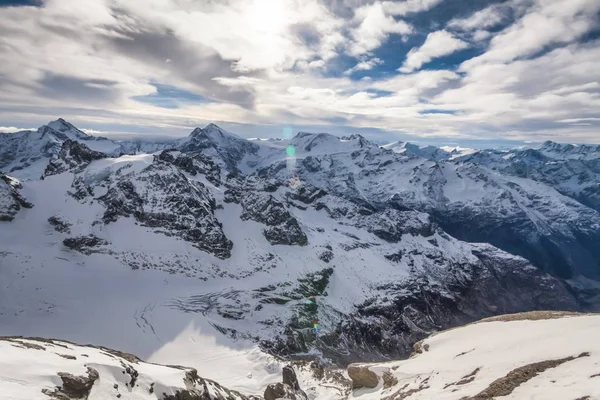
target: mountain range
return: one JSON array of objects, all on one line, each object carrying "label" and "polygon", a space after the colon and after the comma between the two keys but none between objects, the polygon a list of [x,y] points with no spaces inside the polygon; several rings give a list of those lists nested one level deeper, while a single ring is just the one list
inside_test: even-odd
[{"label": "mountain range", "polygon": [[[536,310],[596,311],[600,300],[600,146],[576,146],[547,142],[538,148],[460,152],[402,143],[380,146],[357,134],[343,137],[301,132],[287,140],[246,140],[213,124],[193,130],[188,137],[165,141],[116,141],[87,134],[61,118],[35,130],[0,135],[0,335],[46,336],[118,348],[160,363],[177,363],[178,357],[211,337],[212,344],[242,350],[245,358],[268,357],[305,360],[336,366],[368,361],[379,362],[410,355],[413,344],[434,332],[493,315]],[[200,374],[246,394],[255,391],[251,383],[271,375],[264,367],[250,378],[241,375],[223,383],[213,366],[203,363],[195,366]],[[311,323],[318,319],[320,332],[315,337]]]}]

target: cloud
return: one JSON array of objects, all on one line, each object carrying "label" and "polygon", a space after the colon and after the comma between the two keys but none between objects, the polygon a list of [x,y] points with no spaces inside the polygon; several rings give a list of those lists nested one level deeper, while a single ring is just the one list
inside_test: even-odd
[{"label": "cloud", "polygon": [[488,50],[483,54],[465,62],[462,69],[466,70],[472,66],[488,62],[509,62],[522,57],[532,56],[537,52],[542,51],[550,46],[571,43],[593,28],[598,25],[599,20],[600,4],[597,0],[576,0],[565,2],[553,0],[536,0],[533,5],[525,14],[512,25],[493,37]]},{"label": "cloud", "polygon": [[364,6],[356,10],[354,20],[359,22],[358,26],[352,31],[352,36],[354,40],[349,49],[349,54],[357,56],[367,53],[381,46],[391,33],[401,34],[403,35],[410,34],[413,30],[412,26],[401,20],[397,20],[389,14],[386,13],[382,4],[378,2],[367,6]]},{"label": "cloud", "polygon": [[0,133],[13,133],[28,130],[35,130],[35,128],[19,128],[10,126],[8,127],[4,126],[0,126]]},{"label": "cloud", "polygon": [[425,43],[421,47],[410,50],[404,63],[399,71],[406,73],[409,73],[417,69],[420,69],[423,65],[428,63],[435,58],[445,56],[454,53],[455,51],[464,49],[468,47],[468,43],[453,36],[452,34],[445,30],[428,33]]},{"label": "cloud", "polygon": [[349,69],[344,72],[345,75],[349,75],[357,71],[363,71],[370,70],[374,68],[379,65],[383,64],[384,62],[382,59],[375,57],[374,58],[362,60],[353,67]]},{"label": "cloud", "polygon": [[[509,0],[469,13],[464,2],[453,2],[443,26],[429,24],[427,10],[443,11],[439,0],[382,1],[378,0],[226,0],[197,1],[179,0],[47,0],[38,7],[0,7],[0,126],[35,126],[62,115],[79,125],[108,132],[107,125],[120,132],[138,132],[142,129],[182,134],[191,127],[212,122],[264,126],[277,124],[328,127],[339,132],[345,127],[407,132],[424,137],[499,137],[530,140],[567,138],[579,141],[597,141],[597,121],[600,117],[600,43],[591,33],[599,28],[597,0]],[[437,58],[448,56],[471,45],[479,55],[462,63],[458,70],[422,68]],[[350,79],[355,71],[369,71],[369,78]],[[423,38],[423,44],[409,51],[406,47]],[[452,110],[452,113],[431,113],[431,110]],[[400,71],[390,71],[400,63]]]},{"label": "cloud", "polygon": [[473,31],[492,28],[496,27],[505,21],[508,15],[509,7],[504,4],[495,4],[493,5],[478,11],[465,18],[456,18],[451,20],[446,26],[449,28],[465,31]]},{"label": "cloud", "polygon": [[589,118],[576,118],[559,120],[556,122],[563,123],[575,123],[588,121],[591,122],[600,122],[600,118],[596,117],[591,117]]},{"label": "cloud", "polygon": [[402,16],[413,13],[416,13],[429,10],[441,3],[444,0],[406,0],[401,2],[393,1],[384,1],[382,5],[385,11],[391,15]]}]

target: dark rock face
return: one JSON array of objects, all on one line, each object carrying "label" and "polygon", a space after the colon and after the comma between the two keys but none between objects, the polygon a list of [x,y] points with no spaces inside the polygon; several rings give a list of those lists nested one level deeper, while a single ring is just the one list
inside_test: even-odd
[{"label": "dark rock face", "polygon": [[0,221],[12,221],[18,212],[23,208],[32,208],[33,204],[29,202],[17,191],[22,188],[21,184],[16,180],[1,173],[0,174]]},{"label": "dark rock face", "polygon": [[298,222],[287,210],[284,205],[271,195],[255,192],[251,192],[244,195],[241,201],[243,212],[241,215],[242,220],[251,220],[265,224],[268,227],[263,230],[264,237],[272,244],[298,245],[303,246],[309,243],[306,235],[302,230]]},{"label": "dark rock face", "polygon": [[101,159],[107,156],[103,153],[91,150],[84,144],[68,139],[66,139],[63,143],[61,148],[56,157],[50,161],[44,172],[43,177],[59,174],[67,171],[80,172],[88,165],[95,160]]},{"label": "dark rock face", "polygon": [[70,233],[70,224],[55,216],[53,216],[48,219],[48,221],[54,228],[57,232],[66,233]]},{"label": "dark rock face", "polygon": [[309,400],[305,392],[301,390],[295,371],[292,366],[285,366],[282,371],[283,377],[283,382],[268,385],[264,393],[264,400],[275,400],[279,399],[296,400]]},{"label": "dark rock face", "polygon": [[294,390],[300,390],[300,387],[295,371],[292,366],[285,366],[282,371],[283,379],[283,383],[288,385]]},{"label": "dark rock face", "polygon": [[109,242],[92,235],[87,236],[82,236],[64,239],[63,244],[67,247],[71,249],[88,255],[97,252],[101,252],[101,247],[107,245]]},{"label": "dark rock face", "polygon": [[88,366],[87,371],[87,376],[76,376],[69,373],[61,372],[58,373],[62,381],[62,386],[52,392],[48,390],[43,390],[43,393],[48,396],[63,400],[76,399],[87,399],[95,382],[99,377],[98,371]]},{"label": "dark rock face", "polygon": [[[509,258],[489,245],[473,252],[479,261],[472,265],[450,265],[448,274],[442,284],[431,280],[442,271],[434,269],[401,285],[386,285],[379,288],[381,295],[358,307],[356,317],[341,323],[337,337],[331,337],[337,347],[343,343],[353,343],[346,348],[354,355],[341,357],[347,362],[407,357],[410,353],[413,344],[436,331],[458,326],[489,316],[533,310],[577,310],[580,304],[561,281],[543,273],[519,257]],[[339,359],[340,354],[332,356]]]},{"label": "dark rock face", "polygon": [[172,164],[178,167],[182,170],[194,176],[201,174],[205,176],[207,180],[216,186],[221,185],[221,168],[214,163],[212,159],[199,153],[195,153],[188,155],[184,153],[173,156],[171,151],[165,149],[158,157],[158,159]]},{"label": "dark rock face", "polygon": [[209,192],[201,183],[190,181],[175,166],[160,160],[155,160],[155,162],[133,177],[128,176],[112,181],[106,194],[98,199],[107,206],[103,219],[105,223],[115,222],[119,217],[133,217],[140,223],[168,235],[176,235],[192,243],[198,248],[221,258],[229,258],[233,244],[223,233],[221,225],[214,215],[215,203]]},{"label": "dark rock face", "polygon": [[396,243],[402,239],[402,236],[407,234],[428,237],[434,234],[436,228],[427,214],[410,211],[401,211],[394,209],[386,209],[385,211],[360,218],[357,218],[357,226],[362,227],[380,238],[389,242]]}]

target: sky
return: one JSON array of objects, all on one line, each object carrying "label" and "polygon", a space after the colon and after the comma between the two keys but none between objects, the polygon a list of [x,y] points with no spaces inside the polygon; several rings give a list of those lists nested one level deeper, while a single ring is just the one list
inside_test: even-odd
[{"label": "sky", "polygon": [[431,144],[518,143],[551,140],[576,143],[600,143],[600,0],[199,0],[0,0],[0,131],[34,128],[61,116],[88,132],[106,135],[185,136],[195,127],[214,122],[244,137],[276,137],[286,130],[343,134],[360,133],[369,138],[382,141],[407,140]]}]

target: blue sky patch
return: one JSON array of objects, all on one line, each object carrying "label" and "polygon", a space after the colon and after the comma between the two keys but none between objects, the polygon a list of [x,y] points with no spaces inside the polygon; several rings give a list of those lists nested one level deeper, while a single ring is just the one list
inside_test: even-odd
[{"label": "blue sky patch", "polygon": [[199,104],[211,102],[209,99],[186,90],[172,86],[163,84],[153,83],[157,90],[156,93],[142,96],[135,96],[131,98],[137,101],[153,105],[158,107],[170,109],[176,109],[185,104]]},{"label": "blue sky patch", "polygon": [[41,6],[42,4],[42,0],[0,0],[0,7],[21,6]]},{"label": "blue sky patch", "polygon": [[445,114],[454,115],[458,112],[455,110],[435,109],[425,109],[427,110],[423,110],[419,111],[419,114],[427,115],[428,114]]}]

